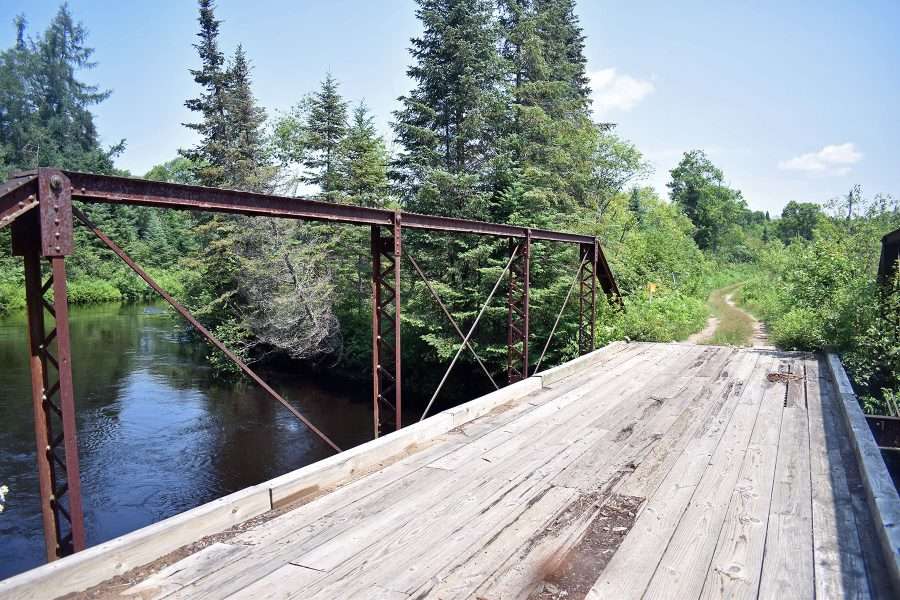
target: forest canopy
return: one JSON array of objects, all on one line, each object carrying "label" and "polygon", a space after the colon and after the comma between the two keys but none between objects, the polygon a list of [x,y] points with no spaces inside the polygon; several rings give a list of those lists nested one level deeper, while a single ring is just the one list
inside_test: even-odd
[{"label": "forest canopy", "polygon": [[[622,291],[625,311],[604,304],[596,321],[600,339],[679,340],[703,327],[708,316],[707,297],[713,289],[741,282],[739,300],[770,324],[774,341],[785,348],[843,351],[871,409],[877,410],[900,393],[896,296],[880,292],[874,278],[880,235],[900,226],[898,203],[887,194],[866,198],[857,186],[845,196],[816,203],[788,201],[780,217],[754,210],[702,148],[688,150],[670,174],[665,197],[645,183],[651,168],[639,148],[619,134],[615,123],[599,122],[592,110],[584,36],[574,0],[416,0],[421,33],[410,41],[407,75],[413,84],[389,117],[393,139],[384,139],[363,99],[344,97],[340,74],[321,71],[321,83],[284,111],[262,108],[253,92],[252,47],[223,48],[214,1],[199,0],[193,97],[185,100],[196,142],[141,175],[155,180],[315,197],[321,200],[579,232],[599,237]],[[367,229],[268,219],[94,205],[83,207],[93,220],[230,346],[249,361],[302,361],[358,374],[368,368],[370,352],[370,265]],[[64,4],[42,32],[32,32],[23,16],[15,19],[15,43],[0,54],[0,175],[41,165],[102,173],[131,174],[115,168],[126,141],[102,147],[91,110],[111,95],[102,85],[86,82],[94,65],[86,29]],[[424,268],[456,321],[469,324],[501,271],[508,252],[505,240],[410,233],[403,244]],[[76,254],[71,259],[71,303],[149,300],[151,292],[83,230],[77,230]],[[420,282],[411,273],[403,282],[403,352],[426,365],[438,365],[453,354],[459,341]],[[543,345],[579,262],[573,249],[537,243],[532,264],[532,343]],[[492,304],[474,344],[494,372],[505,370],[506,307]],[[0,312],[19,309],[23,301],[21,266],[11,257],[8,230],[0,230]],[[545,365],[577,354],[577,314],[572,306],[564,312]],[[210,360],[223,372],[230,367],[211,349]],[[430,379],[436,369],[418,369],[414,377]]]}]

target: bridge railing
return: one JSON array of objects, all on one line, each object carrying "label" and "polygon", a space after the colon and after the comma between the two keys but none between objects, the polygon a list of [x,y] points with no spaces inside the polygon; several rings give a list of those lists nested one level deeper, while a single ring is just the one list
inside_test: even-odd
[{"label": "bridge railing", "polygon": [[[507,282],[507,380],[511,383],[530,376],[530,267],[533,240],[578,245],[580,264],[559,313],[560,317],[574,289],[578,289],[578,343],[581,354],[594,350],[597,282],[608,297],[620,303],[620,293],[597,237],[533,228],[324,202],[307,199],[41,168],[17,173],[0,186],[0,228],[11,226],[13,254],[23,257],[35,431],[42,512],[48,561],[85,548],[71,364],[65,259],[74,252],[73,224],[78,220],[90,230],[214,346],[333,449],[341,449],[210,332],[72,203],[72,201],[132,205],[340,223],[370,227],[372,270],[372,391],[375,438],[402,428],[402,362],[400,327],[401,305],[400,280],[404,229],[508,238],[509,251],[506,266],[468,332],[464,334],[412,255],[405,254],[462,341],[423,416],[423,420],[461,354],[467,347],[496,388],[500,387],[469,342],[484,312],[505,278]],[[548,338],[534,371],[540,366],[549,344]],[[43,261],[49,262],[49,278],[44,279]]]}]

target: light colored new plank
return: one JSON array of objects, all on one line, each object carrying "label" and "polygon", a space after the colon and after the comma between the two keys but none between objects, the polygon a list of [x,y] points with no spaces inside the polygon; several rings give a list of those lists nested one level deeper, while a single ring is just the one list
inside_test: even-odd
[{"label": "light colored new plank", "polygon": [[[664,599],[696,598],[700,595],[733,492],[754,430],[760,428],[770,428],[780,415],[780,402],[775,402],[767,392],[771,387],[765,377],[772,363],[766,358],[762,358],[749,373],[735,373],[737,384],[742,386],[741,398],[715,451],[711,457],[709,467],[703,474],[687,508],[681,517],[645,593],[647,597]],[[748,356],[759,356],[745,351]]]},{"label": "light colored new plank", "polygon": [[864,562],[840,447],[840,436],[846,435],[837,427],[833,396],[826,396],[829,390],[827,383],[820,385],[820,379],[826,374],[821,372],[819,361],[813,358],[806,361],[807,400],[809,424],[815,592],[818,598],[846,598],[866,599],[870,597]]},{"label": "light colored new plank", "polygon": [[[766,547],[761,576],[759,596],[763,598],[812,598],[814,594],[814,579],[808,422],[805,404],[804,382],[790,382],[787,406],[784,410],[767,530]],[[793,372],[803,372],[797,360]]]},{"label": "light colored new plank", "polygon": [[[704,473],[725,431],[744,388],[736,389],[725,381],[718,381],[715,393],[727,393],[728,399],[696,435],[682,453],[653,497],[649,499],[625,540],[587,596],[588,599],[612,598],[619,599],[640,598],[651,579],[658,563],[681,517]],[[757,360],[756,356],[749,353],[741,353],[734,377],[746,377],[752,370]]]},{"label": "light colored new plank", "polygon": [[214,543],[205,548],[157,572],[125,591],[122,595],[129,596],[137,595],[143,600],[149,600],[163,597],[191,583],[217,567],[220,562],[244,550],[242,547],[223,543]]},{"label": "light colored new plank", "polygon": [[233,594],[219,596],[231,600],[287,600],[292,597],[297,589],[302,589],[324,576],[323,572],[291,564],[286,564]]}]

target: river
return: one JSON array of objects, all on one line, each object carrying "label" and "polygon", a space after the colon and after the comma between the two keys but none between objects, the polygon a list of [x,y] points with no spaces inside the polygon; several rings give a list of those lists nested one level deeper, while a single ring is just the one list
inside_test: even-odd
[{"label": "river", "polygon": [[[94,545],[326,457],[332,452],[293,416],[248,381],[227,382],[210,377],[203,344],[184,339],[182,325],[159,306],[131,305],[72,306],[70,320],[83,498],[88,545]],[[5,511],[0,514],[0,580],[43,563],[45,555],[39,501],[24,315],[0,318],[0,483],[10,488]],[[313,375],[263,376],[344,449],[371,438],[372,418],[369,387],[364,384],[329,386]]]}]

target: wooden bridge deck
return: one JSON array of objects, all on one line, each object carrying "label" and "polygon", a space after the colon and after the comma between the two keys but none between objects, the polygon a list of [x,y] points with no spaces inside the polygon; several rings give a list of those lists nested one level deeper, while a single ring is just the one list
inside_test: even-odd
[{"label": "wooden bridge deck", "polygon": [[96,588],[92,597],[198,599],[350,599],[475,598],[495,600],[514,598],[890,598],[890,590],[872,519],[825,362],[809,355],[692,345],[630,343],[608,350],[591,366],[428,441],[377,470],[228,537],[211,538],[202,550],[136,580]]}]

